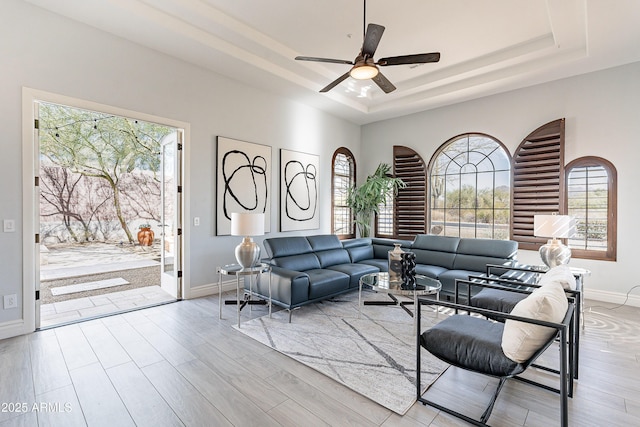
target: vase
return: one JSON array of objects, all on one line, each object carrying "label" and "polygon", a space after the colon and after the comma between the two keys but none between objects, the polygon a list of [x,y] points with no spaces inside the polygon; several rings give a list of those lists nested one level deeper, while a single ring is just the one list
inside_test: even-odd
[{"label": "vase", "polygon": [[402,255],[401,267],[402,287],[405,289],[416,289],[416,257],[415,253],[411,252],[404,252]]},{"label": "vase", "polygon": [[139,230],[137,236],[138,241],[141,246],[150,246],[153,244],[154,236],[154,232],[150,228],[144,227]]},{"label": "vase", "polygon": [[401,285],[403,281],[402,280],[402,254],[405,252],[401,249],[401,245],[396,243],[393,250],[388,251],[388,265],[389,283],[396,285]]}]

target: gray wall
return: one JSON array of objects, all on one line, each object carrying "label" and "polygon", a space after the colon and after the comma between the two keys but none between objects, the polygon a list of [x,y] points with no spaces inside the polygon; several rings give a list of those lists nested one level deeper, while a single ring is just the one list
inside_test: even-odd
[{"label": "gray wall", "polygon": [[[631,287],[638,284],[636,267],[640,232],[637,215],[640,210],[640,200],[638,196],[640,145],[637,141],[640,134],[640,62],[629,65],[545,84],[363,126],[362,137],[363,150],[358,160],[360,165],[373,165],[391,158],[393,144],[408,146],[417,151],[427,163],[437,148],[451,137],[468,132],[481,132],[491,135],[501,141],[512,153],[527,135],[540,126],[558,118],[566,118],[566,135],[565,158],[566,163],[576,158],[589,155],[602,157],[614,163],[618,173],[618,262],[593,261],[574,259],[570,265],[590,269],[593,275],[586,281],[586,293],[588,297],[620,302]],[[537,252],[521,251],[519,257],[520,261],[539,264],[540,260]],[[631,296],[631,302],[640,306],[640,298]],[[369,170],[360,167],[359,173],[366,174]]]},{"label": "gray wall", "polygon": [[[361,127],[320,111],[229,79],[48,12],[20,1],[4,0],[0,16],[0,127],[2,131],[0,165],[0,219],[16,219],[17,233],[0,233],[0,261],[2,268],[0,295],[17,293],[22,305],[22,217],[22,86],[190,123],[191,138],[186,149],[187,176],[190,183],[188,212],[190,217],[184,219],[190,241],[186,251],[191,263],[185,278],[191,289],[216,282],[215,267],[235,260],[232,248],[239,242],[237,237],[215,237],[215,138],[219,135],[271,146],[273,163],[272,186],[274,197],[279,188],[278,160],[280,147],[320,155],[320,213],[321,227],[312,233],[330,232],[330,160],[336,148],[346,146],[358,157]],[[0,303],[0,339],[5,328],[22,318],[21,310],[3,310]],[[271,231],[278,231],[278,198],[273,197]],[[201,226],[193,227],[192,217],[201,217]]]}]

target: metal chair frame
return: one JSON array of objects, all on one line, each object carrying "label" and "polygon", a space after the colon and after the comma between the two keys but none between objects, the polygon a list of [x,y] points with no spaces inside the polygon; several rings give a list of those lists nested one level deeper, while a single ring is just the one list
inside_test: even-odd
[{"label": "metal chair frame", "polygon": [[[570,352],[573,345],[571,332],[574,326],[574,303],[570,301],[568,309],[562,322],[558,323],[543,321],[475,307],[443,301],[437,301],[420,297],[416,308],[417,318],[417,344],[416,377],[417,399],[424,405],[429,405],[474,425],[479,426],[487,426],[486,422],[490,416],[498,396],[506,380],[512,378],[560,394],[560,418],[562,427],[568,427],[568,400],[572,386],[573,380],[570,368]],[[483,373],[481,374],[500,379],[498,385],[489,405],[478,420],[429,400],[423,397],[421,391],[421,305],[435,305],[468,312],[479,314],[488,318],[496,319],[513,320],[556,329],[556,333],[524,364],[527,368],[532,365],[537,358],[559,337],[559,389],[516,375],[498,377]],[[460,368],[475,372],[471,369],[460,365],[454,365]]]}]

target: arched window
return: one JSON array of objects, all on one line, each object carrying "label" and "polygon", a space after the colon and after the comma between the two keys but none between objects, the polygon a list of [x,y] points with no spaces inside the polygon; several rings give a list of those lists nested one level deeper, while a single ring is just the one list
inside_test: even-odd
[{"label": "arched window", "polygon": [[448,236],[502,239],[509,239],[511,164],[508,152],[499,141],[487,135],[471,133],[455,137],[444,143],[433,156],[429,165],[430,188],[429,227],[430,233]]},{"label": "arched window", "polygon": [[355,185],[356,169],[355,158],[349,149],[340,146],[334,153],[332,160],[332,173],[331,177],[332,187],[332,207],[331,205],[332,217],[331,225],[332,233],[342,239],[355,237],[355,228],[353,210],[346,205],[348,189]]},{"label": "arched window", "polygon": [[576,218],[576,234],[568,240],[568,244],[572,251],[572,256],[576,258],[583,258],[616,261],[616,235],[617,173],[615,167],[607,160],[597,157],[583,157],[572,161],[565,167],[567,214]]}]

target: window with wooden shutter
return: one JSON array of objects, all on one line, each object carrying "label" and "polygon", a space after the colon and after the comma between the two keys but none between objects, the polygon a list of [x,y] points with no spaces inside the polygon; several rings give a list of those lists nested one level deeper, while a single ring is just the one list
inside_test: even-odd
[{"label": "window with wooden shutter", "polygon": [[565,119],[560,119],[544,125],[537,129],[524,139],[515,152],[513,158],[513,185],[511,238],[519,243],[519,249],[537,250],[541,244],[546,243],[546,239],[533,236],[533,218],[535,214],[565,213],[564,190],[564,143]]},{"label": "window with wooden shutter", "polygon": [[418,234],[426,234],[427,192],[426,165],[420,155],[410,148],[402,146],[393,146],[394,161],[393,166],[394,176],[403,180],[407,187],[399,189],[394,201],[394,237],[411,240]]}]

